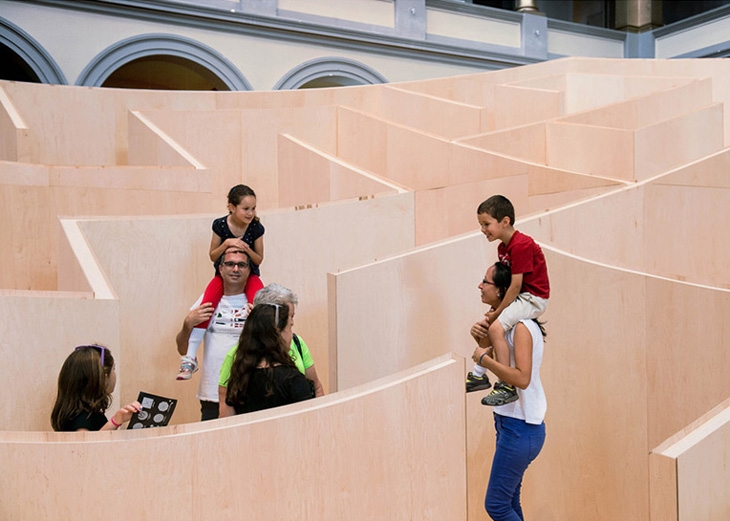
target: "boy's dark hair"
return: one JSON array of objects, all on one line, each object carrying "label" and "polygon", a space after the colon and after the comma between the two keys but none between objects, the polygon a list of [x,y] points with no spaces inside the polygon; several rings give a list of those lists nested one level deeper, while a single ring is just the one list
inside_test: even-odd
[{"label": "boy's dark hair", "polygon": [[478,206],[477,214],[488,214],[499,222],[506,216],[510,218],[510,225],[514,225],[515,221],[515,214],[513,205],[507,198],[501,195],[494,195],[483,202]]}]

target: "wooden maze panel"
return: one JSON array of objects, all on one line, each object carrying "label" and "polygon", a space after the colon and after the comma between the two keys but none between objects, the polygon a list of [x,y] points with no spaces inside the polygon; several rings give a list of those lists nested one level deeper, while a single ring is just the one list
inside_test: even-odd
[{"label": "wooden maze panel", "polygon": [[[71,433],[28,433],[21,442],[13,433],[0,433],[0,467],[15,470],[1,474],[0,483],[9,501],[3,501],[0,511],[5,519],[70,518],[95,521],[113,511],[134,519],[204,519],[214,512],[217,519],[283,520],[291,519],[339,521],[344,518],[409,520],[414,518],[433,521],[466,518],[465,426],[461,360],[447,355],[432,362],[339,395],[224,420],[138,431]],[[305,477],[282,498],[282,483],[290,483],[292,475]],[[184,513],[173,497],[187,497]],[[115,461],[113,473],[109,468],[109,461]]]},{"label": "wooden maze panel", "polygon": [[[723,459],[724,428],[717,428],[692,450],[675,451],[676,466],[660,464],[650,471],[649,450],[728,397],[724,322],[729,309],[726,275],[727,154],[730,67],[721,61],[582,60],[577,58],[488,74],[399,85],[293,93],[160,94],[7,84],[2,127],[11,137],[3,144],[0,195],[5,214],[3,263],[9,263],[2,297],[5,398],[18,406],[2,412],[1,467],[15,469],[1,485],[17,502],[6,504],[39,519],[82,500],[94,519],[103,511],[170,514],[146,495],[132,506],[113,503],[134,475],[144,494],[159,493],[159,473],[137,470],[184,465],[167,485],[177,494],[191,484],[216,483],[205,495],[190,493],[192,518],[217,508],[225,519],[262,505],[282,519],[306,503],[305,519],[342,519],[358,503],[364,518],[400,519],[480,519],[493,441],[489,415],[474,396],[463,398],[464,364],[443,353],[471,354],[468,326],[484,312],[476,286],[496,253],[473,224],[475,204],[495,190],[507,194],[518,206],[518,228],[539,240],[546,250],[554,295],[547,315],[549,338],[543,378],[549,395],[548,446],[528,474],[523,494],[526,511],[570,519],[649,519],[657,511],[673,518],[671,484],[676,483],[678,509],[699,509],[693,476],[707,467],[709,479],[724,480],[723,470],[708,463]],[[263,280],[291,286],[301,296],[296,327],[311,347],[326,388],[345,390],[319,402],[211,424],[175,425],[158,434],[20,434],[9,429],[46,430],[57,370],[73,344],[104,341],[115,351],[120,369],[117,402],[133,400],[141,390],[180,399],[173,423],[193,422],[198,416],[194,384],[178,385],[173,379],[178,359],[172,342],[183,317],[212,274],[206,254],[212,218],[224,212],[226,190],[241,181],[256,188],[268,236]],[[325,477],[287,503],[252,485],[239,498],[225,483],[250,482],[251,468],[262,473],[261,482],[282,482],[292,460],[295,470]],[[724,490],[709,487],[708,518],[727,508]],[[27,498],[47,475],[54,489],[40,500]],[[73,216],[101,213],[101,217],[56,224],[60,212]],[[91,483],[110,488],[82,496],[74,487]],[[27,374],[43,383],[28,403]],[[109,480],[107,457],[110,451],[122,465]],[[447,121],[439,137],[439,109],[462,121]],[[303,457],[292,432],[314,449]],[[23,233],[26,221],[52,235]],[[197,454],[195,467],[179,454]],[[18,518],[16,510],[3,510],[1,517]],[[137,458],[123,458],[132,442]],[[442,136],[468,138],[460,144]],[[59,112],[36,110],[52,104]]]}]

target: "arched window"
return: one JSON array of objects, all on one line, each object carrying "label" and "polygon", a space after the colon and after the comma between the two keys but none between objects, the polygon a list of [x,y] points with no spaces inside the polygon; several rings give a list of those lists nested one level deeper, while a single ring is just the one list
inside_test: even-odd
[{"label": "arched window", "polygon": [[77,85],[153,89],[180,90],[252,90],[251,85],[231,62],[211,48],[193,40],[174,35],[158,34],[152,34],[126,39],[105,49],[83,70],[77,81]]},{"label": "arched window", "polygon": [[0,18],[0,79],[52,84],[67,84],[66,80],[60,68],[40,44],[27,33],[7,20]]},{"label": "arched window", "polygon": [[378,84],[388,82],[385,78],[377,72],[369,67],[356,61],[343,58],[318,58],[304,63],[296,67],[286,74],[272,89],[277,90],[289,90],[293,89]]}]

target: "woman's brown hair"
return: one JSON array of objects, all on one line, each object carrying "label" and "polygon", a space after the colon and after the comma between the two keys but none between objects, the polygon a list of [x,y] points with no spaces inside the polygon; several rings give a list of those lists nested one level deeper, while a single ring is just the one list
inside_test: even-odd
[{"label": "woman's brown hair", "polygon": [[267,371],[268,380],[267,391],[268,395],[273,394],[273,366],[277,365],[296,366],[289,354],[289,346],[286,346],[281,336],[281,332],[287,325],[289,317],[289,305],[257,304],[246,319],[232,366],[226,394],[226,404],[234,407],[243,405],[246,400],[248,386],[252,372],[264,361],[268,364]]}]

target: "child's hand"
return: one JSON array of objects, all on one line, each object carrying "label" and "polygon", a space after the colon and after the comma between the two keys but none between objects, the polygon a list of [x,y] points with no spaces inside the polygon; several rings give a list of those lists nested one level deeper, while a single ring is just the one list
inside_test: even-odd
[{"label": "child's hand", "polygon": [[113,416],[113,424],[120,425],[125,422],[129,421],[134,413],[140,411],[142,407],[138,400],[124,406],[117,411]]},{"label": "child's hand", "polygon": [[230,248],[234,248],[242,250],[248,252],[250,248],[242,239],[238,238],[229,238],[224,241],[226,246],[226,250]]}]

